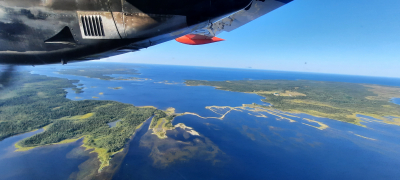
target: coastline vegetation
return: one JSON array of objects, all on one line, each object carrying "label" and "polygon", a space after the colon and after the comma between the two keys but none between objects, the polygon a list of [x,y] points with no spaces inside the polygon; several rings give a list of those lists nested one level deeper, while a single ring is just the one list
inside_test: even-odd
[{"label": "coastline vegetation", "polygon": [[[0,140],[18,134],[32,131],[40,128],[44,128],[44,132],[36,134],[17,143],[15,146],[19,151],[24,150],[28,150],[40,146],[61,143],[67,143],[72,142],[84,137],[84,141],[83,146],[98,153],[102,168],[108,165],[108,161],[112,155],[122,150],[129,139],[135,132],[136,128],[152,116],[158,116],[164,112],[153,107],[136,107],[132,105],[113,101],[84,100],[78,101],[73,101],[66,98],[67,92],[63,89],[77,87],[73,84],[79,81],[44,76],[40,75],[33,75],[27,72],[21,72],[12,80],[15,82],[13,86],[3,90],[0,96]],[[107,123],[116,121],[117,120],[122,120],[117,123],[116,127],[110,128]]]},{"label": "coastline vegetation", "polygon": [[83,91],[84,87],[79,87],[81,88],[76,87],[72,87],[74,88],[70,88],[74,91],[75,91],[76,94],[79,94],[85,92]]},{"label": "coastline vegetation", "polygon": [[172,124],[173,118],[180,115],[184,115],[182,114],[176,114],[174,108],[168,108],[167,110],[161,113],[157,114],[153,117],[150,125],[149,128],[153,130],[153,134],[157,135],[160,139],[164,139],[167,138],[166,133],[167,130],[170,130],[174,128],[174,127]]},{"label": "coastline vegetation", "polygon": [[[84,69],[65,69],[58,72],[60,74],[66,74],[71,75],[82,76],[91,78],[95,78],[103,80],[122,80],[124,79],[116,78],[108,75],[117,74],[122,74],[139,75],[138,71],[134,69],[118,68],[86,68]],[[132,78],[135,79],[136,81],[136,78]]]},{"label": "coastline vegetation", "polygon": [[209,86],[213,86],[220,90],[224,90],[237,92],[252,93],[265,97],[262,101],[273,104],[270,106],[261,106],[264,108],[276,109],[287,112],[296,113],[304,113],[320,117],[324,117],[355,124],[362,125],[360,119],[356,116],[359,114],[370,116],[374,118],[380,119],[387,123],[400,125],[396,120],[389,121],[383,116],[392,116],[400,118],[400,106],[389,101],[394,97],[400,97],[400,88],[387,86],[339,82],[328,82],[304,80],[249,80],[227,81],[214,81],[188,80],[184,83],[189,86],[197,86],[202,85]]}]

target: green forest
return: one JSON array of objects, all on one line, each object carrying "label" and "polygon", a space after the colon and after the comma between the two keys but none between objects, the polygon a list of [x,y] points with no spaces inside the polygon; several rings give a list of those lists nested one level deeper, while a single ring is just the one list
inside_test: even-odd
[{"label": "green forest", "polygon": [[109,67],[107,68],[95,68],[75,69],[65,69],[58,72],[58,73],[63,74],[74,75],[79,76],[83,76],[91,78],[95,78],[105,80],[117,80],[121,78],[118,78],[110,76],[110,75],[117,74],[121,74],[128,75],[126,74],[133,75],[139,75],[138,71],[134,69],[117,68]]},{"label": "green forest", "polygon": [[[300,80],[248,80],[226,81],[212,81],[188,80],[184,83],[189,86],[199,86],[197,85],[213,86],[218,89],[223,90],[239,92],[254,93],[264,97],[263,101],[272,104],[272,107],[265,106],[265,108],[273,108],[288,112],[305,113],[317,116],[330,118],[356,124],[360,124],[360,120],[356,116],[356,114],[362,114],[378,118],[390,115],[400,117],[400,106],[390,102],[390,99],[394,97],[400,97],[400,88],[396,87],[383,86],[353,83],[320,81]],[[395,124],[398,122],[392,122]]]},{"label": "green forest", "polygon": [[[142,108],[127,104],[111,101],[86,100],[78,101],[73,101],[66,98],[66,93],[65,88],[78,88],[73,84],[79,81],[37,75],[33,75],[27,72],[16,73],[12,80],[13,86],[0,90],[0,140],[18,134],[35,130],[46,126],[45,131],[23,140],[18,144],[23,147],[30,147],[56,143],[64,140],[78,138],[84,136],[88,138],[87,145],[93,147],[102,148],[109,152],[116,152],[122,149],[129,138],[134,134],[136,127],[146,120],[153,116],[162,117],[165,113],[154,108]],[[116,121],[120,120],[115,127],[110,128],[107,123]]]}]

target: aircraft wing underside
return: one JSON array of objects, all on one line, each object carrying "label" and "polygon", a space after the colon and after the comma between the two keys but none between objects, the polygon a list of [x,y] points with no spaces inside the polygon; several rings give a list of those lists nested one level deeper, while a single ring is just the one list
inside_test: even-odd
[{"label": "aircraft wing underside", "polygon": [[0,64],[24,65],[35,65],[57,63],[61,62],[63,64],[73,61],[95,60],[135,51],[175,39],[179,42],[191,45],[206,44],[224,40],[215,36],[224,31],[229,32],[246,24],[292,1],[292,0],[194,0],[187,1],[177,0],[148,0],[144,1],[128,0],[63,0],[41,1],[17,0],[1,0],[0,5]]},{"label": "aircraft wing underside", "polygon": [[[191,28],[184,29],[189,33],[186,35],[181,37],[177,37],[176,40],[181,43],[193,45],[211,43],[216,42],[224,40],[216,37],[216,36],[224,31],[229,32],[238,28],[268,13],[292,1],[293,0],[253,0],[247,7],[236,12],[223,17],[219,17],[215,18],[209,22],[202,24],[205,26],[203,28],[199,28],[200,26],[195,26],[198,28],[199,29],[190,32]],[[174,31],[169,35],[165,35],[144,40],[139,42],[133,43],[125,47],[114,50],[107,52],[86,57],[79,59],[80,60],[94,60],[98,59],[105,58],[130,52],[140,51],[140,49],[155,45],[167,41],[171,40],[174,36],[173,37]]]}]

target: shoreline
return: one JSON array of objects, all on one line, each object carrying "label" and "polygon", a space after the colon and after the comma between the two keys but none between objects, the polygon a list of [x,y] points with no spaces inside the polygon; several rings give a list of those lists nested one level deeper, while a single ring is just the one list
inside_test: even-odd
[{"label": "shoreline", "polygon": [[[14,152],[23,152],[31,150],[36,148],[49,146],[54,145],[59,145],[72,143],[77,141],[81,139],[83,139],[82,144],[79,146],[85,148],[85,151],[89,151],[89,155],[91,153],[97,153],[97,158],[100,162],[100,165],[98,169],[98,173],[99,173],[103,170],[102,169],[110,165],[110,161],[114,155],[125,150],[126,144],[125,145],[124,147],[119,150],[115,152],[107,152],[107,150],[103,148],[100,148],[88,145],[87,144],[90,135],[84,135],[76,138],[66,139],[56,143],[52,143],[43,145],[37,145],[26,147],[21,146],[20,143],[24,140],[33,136],[37,134],[32,135],[30,136],[22,139],[13,144],[14,148],[15,148]],[[136,134],[137,130],[141,129],[143,125],[144,122],[143,122],[135,127],[135,131],[130,137],[131,140]],[[51,123],[41,128],[42,132],[36,133],[38,134],[41,133],[45,132],[52,123]],[[89,113],[78,117],[80,118],[85,117],[83,118],[87,118],[93,115],[93,113]],[[152,108],[157,109],[156,107],[152,106],[142,106],[137,108]],[[41,129],[37,129],[30,132],[35,132]],[[28,132],[24,132],[26,133],[22,133],[20,134],[30,133]],[[150,118],[146,120],[148,120],[152,118],[151,116]]]},{"label": "shoreline", "polygon": [[[186,80],[184,83],[187,86],[209,86],[213,87],[217,90],[242,93],[254,94],[260,96],[262,102],[269,103],[271,107],[262,107],[265,108],[270,108],[275,109],[286,112],[296,114],[306,114],[317,117],[322,118],[326,118],[338,121],[354,124],[359,126],[366,127],[366,125],[362,124],[364,121],[356,116],[359,115],[369,116],[378,119],[387,124],[396,125],[400,125],[400,115],[395,115],[391,114],[381,115],[370,113],[365,113],[356,111],[351,114],[344,114],[345,118],[341,119],[335,114],[329,114],[311,109],[302,110],[292,109],[283,109],[274,107],[272,103],[268,101],[267,97],[263,96],[263,94],[278,96],[291,97],[302,96],[306,96],[305,94],[292,91],[285,92],[282,96],[278,91],[259,91],[247,92],[235,91],[216,85],[206,85],[201,82],[211,82],[206,80]],[[400,99],[396,97],[389,97],[394,95],[394,91],[400,89],[400,87],[394,86],[388,86],[372,84],[358,83],[351,83],[361,85],[370,89],[366,90],[376,94],[375,98],[382,99],[390,99],[387,101],[395,105],[400,105],[392,101],[395,99]],[[301,103],[302,104],[306,103],[307,104],[342,110],[344,108],[337,107],[327,104],[323,102],[315,102],[311,100],[308,101],[296,99],[291,100],[287,100],[293,104]],[[214,81],[223,83],[226,82],[230,83],[234,81]],[[385,118],[385,116],[389,116],[396,117],[391,119]],[[200,82],[197,84],[190,84],[194,81],[195,83]],[[345,120],[347,119],[353,120],[354,121]],[[317,81],[320,82],[326,82],[324,81]],[[383,94],[380,92],[386,92]],[[368,96],[367,99],[372,96]],[[391,107],[385,107],[388,108],[393,108]],[[260,105],[256,104],[259,106],[264,106]]]}]

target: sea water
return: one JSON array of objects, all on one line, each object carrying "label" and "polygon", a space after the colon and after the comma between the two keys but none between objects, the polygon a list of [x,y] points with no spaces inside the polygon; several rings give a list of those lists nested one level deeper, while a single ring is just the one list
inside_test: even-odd
[{"label": "sea water", "polygon": [[[215,119],[204,119],[190,115],[176,117],[172,125],[183,123],[198,132],[200,136],[190,135],[187,139],[182,135],[184,131],[178,128],[167,133],[168,137],[164,142],[152,134],[151,130],[144,128],[129,143],[129,149],[119,168],[114,175],[114,179],[396,179],[400,178],[398,167],[400,167],[400,155],[396,150],[400,148],[399,127],[378,122],[369,122],[366,128],[325,118],[318,118],[305,114],[296,114],[295,122],[290,122],[265,112],[265,117],[256,117],[249,111],[241,111],[232,111],[223,120]],[[34,73],[57,77],[80,80],[79,84],[83,84],[83,93],[77,94],[68,88],[67,98],[73,100],[92,99],[95,95],[97,100],[113,100],[138,106],[154,106],[160,109],[174,107],[178,113],[193,112],[205,117],[218,117],[219,115],[205,108],[207,106],[223,106],[238,107],[243,104],[262,103],[263,97],[253,94],[217,90],[213,87],[201,86],[187,86],[182,83],[186,80],[207,80],[211,81],[234,80],[279,79],[293,80],[302,79],[309,80],[363,83],[396,86],[400,86],[400,79],[388,78],[322,74],[253,70],[174,66],[148,65],[139,64],[97,63],[90,62],[73,64],[65,66],[55,65],[24,68]],[[68,160],[67,154],[79,146],[81,141],[61,146],[46,146],[19,154],[10,150],[11,145],[19,140],[12,137],[0,142],[1,156],[6,158],[0,161],[0,167],[10,164],[1,174],[8,175],[9,179],[22,179],[30,176],[45,177],[53,176],[46,168],[62,172],[58,177],[65,179],[79,170],[77,166],[88,159],[83,157]],[[71,75],[56,74],[60,70],[70,68],[87,68],[89,67],[121,67],[137,69],[141,75],[130,75],[116,74],[112,77],[135,77],[152,79],[144,81],[103,80]],[[329,128],[322,130],[304,125],[302,118],[309,118],[327,124]],[[186,155],[172,160],[165,160],[171,156],[164,156],[156,151],[162,152],[186,153]],[[34,171],[27,171],[26,175],[15,175],[34,165]],[[149,142],[157,142],[159,145],[149,145]],[[117,90],[108,87],[123,87]],[[398,98],[391,101],[398,104]],[[25,134],[28,138],[31,134]]]}]

